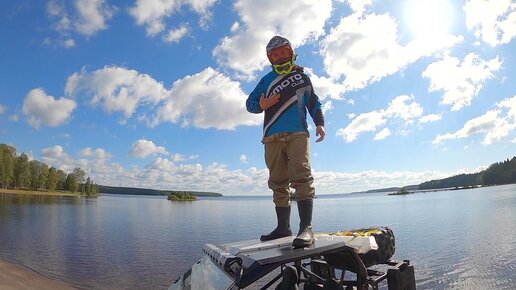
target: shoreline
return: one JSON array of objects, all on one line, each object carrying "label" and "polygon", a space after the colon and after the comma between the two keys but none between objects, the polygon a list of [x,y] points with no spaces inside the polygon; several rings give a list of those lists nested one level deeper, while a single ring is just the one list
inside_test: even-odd
[{"label": "shoreline", "polygon": [[0,257],[0,289],[30,289],[53,290],[74,290],[75,288],[61,281],[47,277],[29,268],[13,263]]},{"label": "shoreline", "polygon": [[39,195],[60,196],[81,196],[81,195],[77,193],[65,192],[61,192],[53,191],[55,192],[45,191],[26,190],[14,189],[10,189],[0,188],[0,195],[1,193],[10,194],[31,195]]}]

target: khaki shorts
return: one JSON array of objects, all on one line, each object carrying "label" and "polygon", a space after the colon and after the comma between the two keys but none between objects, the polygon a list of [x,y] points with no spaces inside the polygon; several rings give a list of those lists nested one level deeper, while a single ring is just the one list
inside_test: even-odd
[{"label": "khaki shorts", "polygon": [[265,146],[265,161],[269,171],[269,177],[268,186],[273,192],[273,201],[277,207],[286,207],[290,205],[290,187],[295,188],[296,200],[312,199],[315,195],[315,189],[313,186],[313,177],[311,172],[310,159],[310,146],[308,133],[286,133],[284,134],[278,134],[262,139]]}]

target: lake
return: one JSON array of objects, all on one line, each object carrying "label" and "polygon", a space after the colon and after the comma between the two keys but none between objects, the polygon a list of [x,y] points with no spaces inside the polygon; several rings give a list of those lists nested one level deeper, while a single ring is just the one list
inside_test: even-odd
[{"label": "lake", "polygon": [[[0,194],[0,258],[26,266],[46,276],[65,281],[75,287],[85,289],[164,289],[203,255],[201,250],[204,243],[219,243],[255,239],[273,229],[276,221],[271,196],[204,198],[194,202],[170,202],[165,197],[118,195],[103,195],[96,199],[67,197]],[[319,196],[314,203],[314,231],[319,232],[331,232],[356,228],[383,225],[391,227],[396,235],[396,259],[410,259],[415,268],[417,289],[516,289],[516,184],[475,189],[420,193],[402,196],[388,196],[384,193]],[[297,232],[299,219],[293,202],[292,219],[293,231]]]}]

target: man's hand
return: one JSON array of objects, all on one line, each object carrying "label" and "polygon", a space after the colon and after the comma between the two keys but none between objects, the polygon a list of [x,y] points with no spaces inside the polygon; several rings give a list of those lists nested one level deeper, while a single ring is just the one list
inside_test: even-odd
[{"label": "man's hand", "polygon": [[323,126],[319,125],[318,127],[317,125],[316,132],[316,136],[320,136],[319,137],[316,141],[316,142],[320,142],[324,140],[325,136],[325,131]]},{"label": "man's hand", "polygon": [[265,97],[265,94],[262,94],[259,101],[260,106],[262,110],[267,110],[278,102],[280,98],[280,95],[278,94],[274,94],[272,95],[268,98]]}]

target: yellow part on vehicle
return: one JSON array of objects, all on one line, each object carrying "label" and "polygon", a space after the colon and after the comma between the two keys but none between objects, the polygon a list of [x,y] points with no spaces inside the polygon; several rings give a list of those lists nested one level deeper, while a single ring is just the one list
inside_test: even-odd
[{"label": "yellow part on vehicle", "polygon": [[360,236],[370,236],[376,234],[380,234],[381,232],[380,230],[376,229],[370,229],[372,230],[360,231],[343,231],[345,232],[338,231],[332,235],[341,236],[355,236],[353,237]]}]

